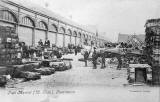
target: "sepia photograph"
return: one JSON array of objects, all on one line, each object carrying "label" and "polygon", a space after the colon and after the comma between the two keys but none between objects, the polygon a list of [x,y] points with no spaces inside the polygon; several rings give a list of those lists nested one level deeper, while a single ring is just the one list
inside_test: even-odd
[{"label": "sepia photograph", "polygon": [[160,0],[0,0],[0,102],[160,102]]}]

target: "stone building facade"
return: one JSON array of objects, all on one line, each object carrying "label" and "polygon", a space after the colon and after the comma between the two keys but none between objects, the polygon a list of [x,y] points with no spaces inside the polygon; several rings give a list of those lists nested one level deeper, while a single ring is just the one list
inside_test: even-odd
[{"label": "stone building facade", "polygon": [[35,46],[37,45],[39,40],[42,39],[43,43],[46,39],[49,39],[51,43],[56,45],[59,47],[67,47],[69,43],[70,44],[79,45],[83,45],[87,40],[87,42],[90,46],[92,41],[96,47],[97,46],[103,45],[105,41],[104,39],[100,38],[94,34],[97,32],[92,32],[83,27],[78,25],[71,21],[55,14],[49,10],[34,6],[35,5],[27,5],[23,3],[16,2],[12,0],[0,0],[0,25],[3,26],[8,26],[15,27],[17,33],[19,37],[19,40],[24,42],[28,45],[31,46]]}]

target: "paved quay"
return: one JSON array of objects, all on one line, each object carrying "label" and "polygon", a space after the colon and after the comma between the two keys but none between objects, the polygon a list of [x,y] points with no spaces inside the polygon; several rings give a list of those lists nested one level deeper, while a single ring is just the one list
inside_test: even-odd
[{"label": "paved quay", "polygon": [[[3,91],[3,99],[0,95],[0,98],[5,100],[4,102],[37,102],[123,102],[121,101],[128,102],[159,102],[159,88],[157,87],[141,86],[129,86],[126,79],[127,77],[127,73],[126,69],[118,70],[116,70],[116,66],[107,64],[107,67],[104,69],[100,69],[99,65],[97,69],[92,69],[92,65],[89,61],[88,67],[84,67],[84,62],[83,62],[78,61],[78,59],[84,57],[79,54],[76,56],[72,54],[71,54],[63,56],[65,58],[73,58],[73,68],[69,70],[61,72],[57,72],[54,74],[47,76],[42,76],[42,79],[34,81],[31,81],[19,83],[9,86],[4,90],[5,89],[2,89],[1,94],[1,96]],[[4,93],[6,97],[10,97],[9,99],[4,97]]]}]

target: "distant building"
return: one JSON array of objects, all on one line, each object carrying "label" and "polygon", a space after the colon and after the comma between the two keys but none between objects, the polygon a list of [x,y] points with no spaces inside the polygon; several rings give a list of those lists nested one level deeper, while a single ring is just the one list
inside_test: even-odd
[{"label": "distant building", "polygon": [[119,34],[118,37],[118,43],[122,43],[120,42],[131,44],[134,46],[143,46],[145,42],[145,34],[138,34],[140,35],[131,34],[133,35],[129,34],[131,35],[127,34]]}]

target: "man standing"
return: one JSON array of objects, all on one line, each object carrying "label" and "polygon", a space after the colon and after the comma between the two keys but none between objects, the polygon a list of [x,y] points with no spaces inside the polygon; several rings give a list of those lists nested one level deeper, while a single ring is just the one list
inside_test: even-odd
[{"label": "man standing", "polygon": [[97,67],[97,57],[96,48],[94,46],[94,51],[92,55],[92,57],[93,69],[96,69]]},{"label": "man standing", "polygon": [[50,41],[48,39],[46,40],[44,46],[45,44],[45,47],[49,48],[50,46]]},{"label": "man standing", "polygon": [[42,47],[43,45],[42,39],[40,39],[40,42],[39,40],[38,45]]},{"label": "man standing", "polygon": [[84,55],[85,67],[87,67],[87,61],[89,56],[89,52],[86,50],[85,49]]},{"label": "man standing", "polygon": [[101,67],[102,69],[106,67],[105,64],[105,57],[104,53],[101,53],[101,60],[102,58]]},{"label": "man standing", "polygon": [[75,48],[75,55],[77,55],[78,49],[76,45]]}]

